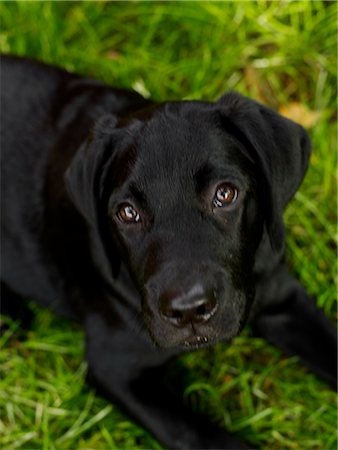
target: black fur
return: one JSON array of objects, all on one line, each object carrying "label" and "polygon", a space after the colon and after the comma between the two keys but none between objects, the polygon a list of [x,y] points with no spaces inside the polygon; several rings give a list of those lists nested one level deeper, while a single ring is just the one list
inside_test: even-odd
[{"label": "black fur", "polygon": [[[1,57],[2,269],[3,305],[26,297],[80,321],[85,331],[90,377],[100,389],[169,448],[247,448],[233,436],[187,410],[165,385],[163,369],[172,356],[222,340],[231,341],[249,319],[254,332],[290,353],[299,355],[307,365],[333,385],[336,379],[336,332],[298,283],[289,275],[283,262],[284,230],[281,213],[303,179],[309,159],[310,143],[305,129],[267,108],[236,93],[226,94],[214,103],[196,101],[153,103],[132,92],[117,89],[26,59]],[[122,222],[120,209],[131,204],[140,220],[134,223]],[[220,185],[234,195],[234,201],[219,205],[216,197]]]}]

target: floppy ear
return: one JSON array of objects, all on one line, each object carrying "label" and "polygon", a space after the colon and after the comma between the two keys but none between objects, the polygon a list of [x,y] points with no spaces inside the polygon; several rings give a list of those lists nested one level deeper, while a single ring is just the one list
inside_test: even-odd
[{"label": "floppy ear", "polygon": [[91,225],[95,226],[97,219],[97,205],[99,194],[99,187],[101,175],[106,162],[112,155],[113,151],[113,134],[117,121],[115,117],[111,115],[105,115],[95,125],[88,140],[80,148],[73,159],[65,174],[65,185],[70,198],[77,209],[87,221]]},{"label": "floppy ear", "polygon": [[[87,141],[80,147],[65,174],[65,185],[69,196],[76,208],[85,219],[90,227],[90,231],[91,249],[94,257],[101,271],[109,279],[111,272],[114,278],[118,276],[120,264],[120,259],[117,251],[111,240],[102,238],[105,232],[105,221],[100,219],[100,203],[102,191],[101,183],[104,178],[105,169],[115,152],[117,139],[122,130],[116,128],[117,119],[111,115],[107,115],[100,118],[95,125]],[[108,259],[110,264],[106,264]]]},{"label": "floppy ear", "polygon": [[242,143],[253,159],[260,172],[261,195],[266,210],[266,225],[272,248],[277,251],[282,251],[284,243],[284,228],[282,216],[283,209],[293,196],[301,183],[308,165],[310,153],[310,142],[307,132],[299,125],[281,116],[272,110],[254,101],[232,92],[222,96],[216,104],[221,114],[223,128]]}]

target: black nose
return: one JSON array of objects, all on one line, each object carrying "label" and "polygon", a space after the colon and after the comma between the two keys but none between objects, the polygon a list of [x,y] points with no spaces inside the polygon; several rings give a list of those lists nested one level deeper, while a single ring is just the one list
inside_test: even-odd
[{"label": "black nose", "polygon": [[202,285],[196,283],[188,292],[180,293],[173,291],[168,291],[162,294],[160,298],[160,310],[163,316],[173,324],[179,327],[182,327],[189,323],[194,324],[205,322],[212,316],[216,308],[216,299],[214,291],[206,292]]}]

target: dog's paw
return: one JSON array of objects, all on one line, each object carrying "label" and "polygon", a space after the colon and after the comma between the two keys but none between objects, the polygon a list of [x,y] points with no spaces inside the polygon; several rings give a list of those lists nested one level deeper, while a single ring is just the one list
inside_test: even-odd
[{"label": "dog's paw", "polygon": [[179,450],[185,450],[189,449],[194,450],[204,450],[208,449],[219,450],[249,450],[255,448],[249,444],[243,442],[236,436],[230,433],[225,430],[209,424],[201,424],[197,432],[193,435],[189,433],[189,434],[181,439],[179,438],[174,442],[172,448]]}]

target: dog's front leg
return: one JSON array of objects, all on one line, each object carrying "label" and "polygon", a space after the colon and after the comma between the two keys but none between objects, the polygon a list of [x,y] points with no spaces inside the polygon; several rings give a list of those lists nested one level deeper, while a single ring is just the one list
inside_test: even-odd
[{"label": "dog's front leg", "polygon": [[254,334],[265,338],[270,342],[290,354],[298,355],[305,364],[327,381],[335,388],[337,381],[337,331],[333,325],[320,309],[316,305],[314,300],[310,298],[303,287],[287,271],[286,267],[280,266],[268,280],[260,286],[257,293],[260,303],[255,313],[250,320]]},{"label": "dog's front leg", "polygon": [[89,377],[104,395],[120,406],[125,412],[142,426],[146,428],[165,446],[171,449],[242,449],[249,448],[226,431],[210,424],[207,419],[193,414],[168,387],[164,380],[164,366],[170,355],[157,350],[151,343],[146,333],[136,334],[127,328],[127,323],[108,324],[100,314],[90,314],[85,321],[85,327],[87,343],[87,355],[89,367]]}]

